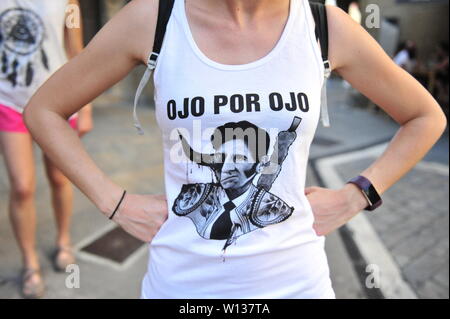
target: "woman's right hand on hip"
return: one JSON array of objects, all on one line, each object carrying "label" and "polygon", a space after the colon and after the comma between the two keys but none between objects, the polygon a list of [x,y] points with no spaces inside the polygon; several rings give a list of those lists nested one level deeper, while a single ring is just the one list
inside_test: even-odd
[{"label": "woman's right hand on hip", "polygon": [[113,218],[113,220],[123,228],[127,232],[133,236],[145,242],[150,243],[162,225],[168,219],[168,213],[166,196],[162,194],[156,195],[143,195],[127,194]]}]

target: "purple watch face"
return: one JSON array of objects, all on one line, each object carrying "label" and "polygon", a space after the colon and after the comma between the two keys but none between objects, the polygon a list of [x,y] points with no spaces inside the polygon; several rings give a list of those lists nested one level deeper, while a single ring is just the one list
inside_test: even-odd
[{"label": "purple watch face", "polygon": [[363,176],[358,176],[349,181],[349,182],[354,184],[358,186],[366,195],[369,200],[369,201],[373,204],[368,206],[365,210],[372,211],[381,206],[382,202],[382,200],[375,188],[369,180]]}]

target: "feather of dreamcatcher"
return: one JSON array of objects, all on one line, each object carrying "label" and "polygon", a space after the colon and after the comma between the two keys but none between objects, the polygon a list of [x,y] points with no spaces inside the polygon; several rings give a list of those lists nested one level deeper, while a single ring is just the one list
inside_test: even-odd
[{"label": "feather of dreamcatcher", "polygon": [[17,72],[17,68],[19,64],[17,60],[18,59],[15,59],[12,65],[13,70],[12,73],[9,74],[7,78],[11,83],[13,86],[14,88],[17,84],[17,77],[18,73]]},{"label": "feather of dreamcatcher", "polygon": [[41,47],[41,55],[42,63],[47,70],[49,70],[49,66],[48,59],[47,55],[43,49]]},{"label": "feather of dreamcatcher", "polygon": [[32,82],[34,76],[34,72],[33,65],[31,62],[28,62],[26,72],[26,86],[30,86]]},{"label": "feather of dreamcatcher", "polygon": [[2,69],[1,67],[2,73],[6,73],[8,69],[8,58],[5,51],[4,53],[3,51],[1,59],[2,65]]}]

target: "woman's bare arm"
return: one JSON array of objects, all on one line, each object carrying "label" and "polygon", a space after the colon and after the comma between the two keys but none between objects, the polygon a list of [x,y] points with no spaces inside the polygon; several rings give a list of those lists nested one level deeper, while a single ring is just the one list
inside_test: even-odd
[{"label": "woman's bare arm", "polygon": [[[361,173],[371,181],[381,195],[405,175],[421,160],[437,141],[444,131],[447,124],[445,116],[440,106],[424,87],[408,73],[400,67],[396,65],[375,40],[360,25],[355,22],[342,10],[336,7],[326,6],[329,19],[330,49],[330,61],[334,70],[338,73],[354,87],[389,114],[401,127],[384,153],[368,168]],[[367,204],[361,192],[352,183],[344,186],[339,194],[340,198],[350,199],[351,205],[340,205],[342,209],[334,209],[338,213],[334,216],[322,217],[328,212],[332,211],[324,198],[318,199],[320,195],[310,196],[311,201],[317,202],[321,201],[322,205],[317,203],[317,229],[320,234],[325,234],[343,224],[360,211],[364,209]],[[310,194],[324,189],[316,188],[310,188],[306,192]]]},{"label": "woman's bare arm", "polygon": [[[136,66],[141,63],[145,63],[147,55],[151,52],[155,30],[158,6],[158,0],[134,0],[123,8],[94,38],[85,49],[54,74],[37,92],[32,98],[26,107],[24,117],[26,124],[34,138],[43,150],[73,183],[107,216],[113,211],[122,194],[123,189],[111,181],[97,166],[85,150],[80,140],[65,120],[123,78]],[[148,239],[149,230],[141,229],[147,233],[145,235],[133,233],[142,239]],[[136,200],[133,205],[143,202],[143,199]],[[142,211],[140,220],[147,218]],[[142,203],[150,207],[150,203]],[[128,225],[128,230],[134,227]],[[129,204],[131,199],[127,196]]]}]

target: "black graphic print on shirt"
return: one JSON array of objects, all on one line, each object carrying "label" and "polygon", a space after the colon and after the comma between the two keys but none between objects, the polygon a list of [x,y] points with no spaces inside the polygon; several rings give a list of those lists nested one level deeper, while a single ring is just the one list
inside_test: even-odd
[{"label": "black graphic print on shirt", "polygon": [[45,38],[45,29],[44,24],[39,15],[29,9],[19,8],[13,8],[5,11],[0,14],[0,42],[1,76],[7,79],[13,87],[19,86],[30,86],[35,76],[35,60],[41,60],[37,63],[41,63],[45,69],[49,70],[49,62],[48,57],[43,47],[43,42]]},{"label": "black graphic print on shirt", "polygon": [[[236,241],[237,238],[255,230],[285,221],[293,214],[294,207],[291,207],[282,199],[269,191],[280,172],[290,147],[297,137],[296,130],[303,119],[296,116],[287,130],[279,132],[270,157],[268,153],[270,141],[270,136],[266,131],[247,121],[231,122],[216,128],[211,136],[211,141],[215,154],[202,154],[195,151],[180,133],[180,137],[184,154],[191,161],[211,169],[213,177],[211,183],[183,184],[179,196],[175,199],[172,209],[177,216],[185,216],[191,219],[195,226],[198,233],[202,238],[214,240],[226,240],[223,250]],[[255,138],[248,138],[249,129]],[[233,134],[226,134],[227,130]]]}]

